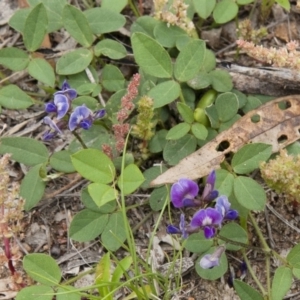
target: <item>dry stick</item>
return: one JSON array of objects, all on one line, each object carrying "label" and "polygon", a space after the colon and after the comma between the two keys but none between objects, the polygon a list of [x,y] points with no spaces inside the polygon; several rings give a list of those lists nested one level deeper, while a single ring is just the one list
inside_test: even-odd
[{"label": "dry stick", "polygon": [[300,229],[295,226],[292,224],[287,220],[280,214],[269,204],[267,203],[266,205],[269,210],[278,218],[284,223],[288,226],[294,230],[298,233],[300,233]]}]

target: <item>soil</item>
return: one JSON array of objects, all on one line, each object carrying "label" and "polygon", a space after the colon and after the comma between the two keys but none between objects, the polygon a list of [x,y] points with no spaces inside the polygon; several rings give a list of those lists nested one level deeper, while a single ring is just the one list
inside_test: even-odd
[{"label": "soil", "polygon": [[[73,216],[84,208],[80,198],[80,191],[88,182],[77,175],[69,174],[53,180],[47,186],[46,193],[41,202],[29,212],[25,213],[21,222],[23,230],[19,236],[15,237],[19,250],[19,259],[15,261],[16,268],[22,273],[22,257],[28,253],[44,253],[49,254],[56,259],[62,269],[65,278],[69,278],[90,266],[98,262],[104,251],[97,241],[86,243],[74,242],[68,238],[68,229]],[[285,256],[293,246],[300,242],[300,206],[286,201],[284,195],[279,195],[265,187],[268,197],[268,204],[263,212],[254,215],[270,247]],[[199,277],[193,268],[189,269],[183,277],[180,291],[176,291],[171,297],[172,300],[183,299],[189,300],[212,299],[239,299],[231,285],[232,277],[241,278],[242,274],[240,266],[243,259],[240,253],[232,252],[229,256],[229,264],[232,270],[219,280],[215,281],[204,280]],[[260,19],[258,6],[253,12],[253,23],[254,27],[273,25],[268,31],[268,35],[262,41],[265,47],[280,47],[292,38],[299,41],[300,17],[295,1],[290,1],[293,8],[289,14],[285,13],[283,9],[276,5],[265,22]],[[37,105],[21,111],[2,109],[0,116],[0,136],[25,136],[40,139],[45,129],[42,125],[42,120],[45,115],[42,107]],[[208,47],[215,52],[217,59],[232,62],[241,65],[261,68],[261,64],[242,54],[235,60],[235,50],[236,30],[235,23],[231,22],[216,29],[211,29],[212,19],[203,24],[202,38],[206,40]],[[20,7],[26,6],[26,1],[8,0],[1,0],[0,5],[0,48],[11,46],[24,48],[20,34],[9,27],[8,22],[11,15]],[[139,191],[134,195],[130,196],[129,202],[142,204],[138,207],[129,212],[129,217],[133,226],[145,219],[151,210],[147,205],[142,205],[149,197],[149,191]],[[15,298],[17,286],[13,284],[7,265],[0,260],[0,300]],[[16,84],[25,91],[36,92],[40,89],[34,80],[25,72],[20,72],[13,74],[0,66],[0,72],[9,78],[10,83]],[[153,214],[135,233],[136,242],[138,246],[138,251],[141,255],[148,245],[148,235],[153,227],[157,216]],[[265,263],[260,252],[248,250],[248,257],[261,283],[266,285]],[[49,35],[49,40],[45,40],[45,48],[57,51],[63,51],[73,48],[74,44],[65,42],[64,32]],[[15,162],[11,162],[10,167],[11,182],[20,182],[28,170],[25,166]],[[126,10],[127,20],[126,27],[113,35],[129,46],[128,30],[135,19],[130,10]],[[300,298],[300,280],[295,280],[285,299],[295,300]],[[69,140],[67,136],[63,139],[57,139],[47,145],[51,151],[62,149],[67,145]],[[143,9],[143,15],[152,14],[152,1],[137,1],[139,9]],[[123,73],[130,77],[137,67],[133,64],[124,63],[121,67]],[[246,18],[250,13],[252,6],[241,7],[239,14],[239,20]],[[249,235],[253,246],[259,246],[259,242],[250,224]],[[161,248],[168,253],[172,253],[171,247],[167,243],[161,242]],[[257,288],[248,272],[244,281]],[[84,282],[78,282],[77,286],[88,285],[93,278],[86,277]],[[272,260],[271,265],[273,273],[280,262]],[[76,0],[72,3],[84,7],[80,0]],[[117,255],[121,257],[126,254],[120,250]],[[0,242],[0,252],[3,252],[3,247]],[[183,253],[188,257],[190,253]],[[5,81],[0,80],[0,85]],[[118,299],[122,299],[121,293]],[[151,166],[152,162],[147,163]]]}]

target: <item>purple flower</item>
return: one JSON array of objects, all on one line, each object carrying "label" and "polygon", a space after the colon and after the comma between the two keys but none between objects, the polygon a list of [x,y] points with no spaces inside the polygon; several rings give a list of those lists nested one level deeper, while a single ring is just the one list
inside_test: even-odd
[{"label": "purple flower", "polygon": [[72,131],[79,127],[84,128],[82,129],[88,130],[92,125],[95,120],[101,118],[105,115],[105,110],[101,110],[96,112],[95,114],[89,109],[84,105],[83,105],[76,107],[72,113],[71,114],[69,120],[69,127],[70,131]]},{"label": "purple flower", "polygon": [[199,263],[200,263],[200,266],[204,269],[210,269],[216,266],[219,266],[221,256],[225,250],[225,246],[221,246],[217,248],[213,254],[207,254],[202,257]]},{"label": "purple flower", "polygon": [[191,221],[190,225],[193,229],[198,227],[203,228],[205,237],[208,239],[213,237],[214,236],[216,231],[215,228],[217,226],[221,226],[221,221],[222,223],[223,218],[222,214],[216,209],[212,208],[208,207],[210,208],[202,209],[200,210],[195,213]]},{"label": "purple flower", "polygon": [[216,174],[214,170],[208,175],[206,182],[202,195],[202,200],[207,201],[211,201],[215,199],[218,195],[219,194],[217,190],[214,190],[214,187],[216,179]]},{"label": "purple flower", "polygon": [[182,238],[185,239],[188,237],[188,233],[186,232],[185,223],[185,215],[181,213],[180,218],[179,228],[173,225],[168,225],[167,228],[167,233],[170,234],[177,234],[181,233],[182,234]]},{"label": "purple flower", "polygon": [[196,205],[194,199],[198,194],[199,190],[199,188],[197,184],[193,181],[189,179],[183,178],[176,183],[172,185],[171,190],[171,200],[174,206],[177,208],[185,207],[190,206],[194,206]]},{"label": "purple flower", "polygon": [[238,212],[235,210],[231,210],[230,208],[231,204],[230,203],[225,195],[224,195],[217,197],[216,202],[215,209],[217,209],[222,215],[225,220],[233,220],[237,218],[238,216]]},{"label": "purple flower", "polygon": [[65,95],[70,101],[71,101],[77,97],[77,92],[74,88],[73,90],[65,79],[64,82],[63,82],[61,91],[56,92],[54,95],[61,94]]},{"label": "purple flower", "polygon": [[62,86],[62,90],[55,93],[54,96],[54,101],[45,104],[45,111],[48,113],[56,112],[57,114],[57,120],[61,119],[66,115],[70,108],[71,101],[77,96],[77,93],[75,89],[71,89],[69,85],[66,80],[65,80]]},{"label": "purple flower", "polygon": [[59,125],[52,121],[50,117],[46,116],[43,120],[44,123],[50,127],[50,130],[48,131],[44,134],[42,139],[45,141],[50,140],[58,134],[62,134],[61,129],[60,131]]}]

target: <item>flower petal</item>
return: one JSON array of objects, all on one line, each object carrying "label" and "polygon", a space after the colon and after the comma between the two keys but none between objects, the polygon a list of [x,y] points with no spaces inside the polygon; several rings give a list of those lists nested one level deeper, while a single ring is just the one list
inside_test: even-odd
[{"label": "flower petal", "polygon": [[72,114],[70,116],[69,123],[69,127],[70,131],[73,131],[82,121],[88,119],[90,116],[91,118],[91,111],[84,105],[76,107]]},{"label": "flower petal", "polygon": [[105,109],[103,109],[96,111],[94,114],[94,119],[99,119],[104,117],[106,113]]},{"label": "flower petal", "polygon": [[210,238],[214,237],[215,233],[215,229],[214,227],[206,226],[204,228],[204,235],[206,239],[210,239]]},{"label": "flower petal", "polygon": [[64,80],[62,86],[62,88],[61,88],[63,91],[71,88],[70,87],[70,86],[68,82],[66,81],[68,80]]},{"label": "flower petal", "polygon": [[51,102],[49,102],[45,104],[45,112],[49,113],[56,112],[57,112],[57,108],[55,104]]},{"label": "flower petal", "polygon": [[221,214],[218,210],[208,207],[210,208],[202,209],[200,210],[195,213],[191,221],[190,225],[193,227],[202,227],[208,225],[220,225],[223,219],[222,215]]},{"label": "flower petal", "polygon": [[68,111],[70,106],[69,101],[66,96],[65,96],[61,94],[56,94],[54,97],[54,104],[56,105],[57,109],[57,119],[60,119],[64,117]]},{"label": "flower petal", "polygon": [[43,122],[56,132],[60,134],[62,134],[61,130],[59,128],[53,120],[48,116],[46,116],[43,120]]},{"label": "flower petal", "polygon": [[181,233],[181,230],[175,226],[171,225],[168,225],[166,230],[168,234],[176,234]]},{"label": "flower petal", "polygon": [[212,256],[211,254],[207,254],[205,255],[201,258],[201,259],[199,263],[202,268],[205,269],[209,269],[219,265],[219,259],[217,258],[212,258]]},{"label": "flower petal", "polygon": [[228,200],[227,196],[223,195],[221,195],[216,199],[216,203],[215,208],[222,214],[223,218],[227,213],[230,208],[231,204],[230,203]]},{"label": "flower petal", "polygon": [[173,204],[176,208],[180,208],[184,206],[184,202],[183,204],[184,199],[193,199],[198,194],[199,190],[199,188],[197,184],[193,181],[189,179],[182,178],[176,183],[172,185],[171,190],[171,200]]},{"label": "flower petal", "polygon": [[79,126],[85,130],[91,129],[90,128],[92,125],[92,120],[88,119],[85,119],[81,121],[79,125]]}]

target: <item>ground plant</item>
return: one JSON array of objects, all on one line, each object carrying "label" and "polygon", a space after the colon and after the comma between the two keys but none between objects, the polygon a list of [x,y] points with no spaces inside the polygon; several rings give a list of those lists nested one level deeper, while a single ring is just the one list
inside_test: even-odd
[{"label": "ground plant", "polygon": [[[9,26],[21,35],[22,46],[0,48],[1,81],[0,102],[1,110],[26,111],[44,111],[39,127],[39,137],[2,136],[0,140],[0,169],[1,239],[4,251],[1,260],[8,268],[18,291],[16,300],[37,298],[42,299],[115,299],[120,292],[126,290],[126,295],[121,299],[171,299],[182,287],[181,277],[185,271],[185,261],[205,280],[219,280],[229,273],[231,285],[240,299],[283,299],[295,280],[300,280],[300,244],[296,243],[285,257],[271,248],[255,218],[256,213],[265,210],[267,199],[263,186],[252,175],[260,169],[263,178],[274,191],[288,193],[290,203],[298,205],[299,160],[297,143],[292,145],[294,156],[283,151],[275,160],[271,144],[263,143],[243,143],[235,153],[230,153],[217,169],[212,169],[202,178],[179,178],[176,182],[154,185],[153,180],[230,128],[248,113],[274,99],[261,95],[247,95],[235,89],[229,73],[217,67],[214,53],[198,35],[203,23],[211,18],[214,27],[237,18],[240,9],[246,5],[260,5],[262,17],[266,18],[275,2],[289,11],[289,1],[217,0],[194,0],[154,1],[154,10],[151,15],[141,15],[142,1],[110,0],[80,2],[63,0],[28,0],[28,7],[17,11],[9,21]],[[35,209],[51,183],[73,173],[87,181],[81,189],[81,201],[84,208],[74,215],[68,229],[68,237],[75,242],[85,243],[96,240],[105,250],[99,262],[89,270],[74,277],[65,278],[54,258],[44,253],[19,254],[15,239],[22,229],[20,225],[23,215]],[[136,233],[141,224],[136,224],[129,219],[130,212],[140,205],[147,207],[148,215],[157,215],[148,237],[148,249],[143,257],[137,250]],[[173,248],[172,256],[168,256],[167,271],[162,271],[155,260],[156,233],[164,229]],[[65,32],[75,41],[74,48],[58,53],[42,51],[46,36]],[[9,160],[25,165],[27,171],[19,186],[9,188]],[[38,92],[25,91],[16,84],[10,83],[10,76],[26,71],[38,87]],[[247,256],[250,250],[259,252],[265,260],[260,262],[265,271],[266,283],[261,283]],[[134,19],[128,31],[127,43],[121,41],[115,33],[127,23],[124,11],[131,14]],[[95,275],[94,284],[79,288],[74,286],[74,282],[87,273]],[[240,277],[236,279],[229,266],[228,255],[238,256]],[[145,202],[127,205],[128,199],[135,193],[150,194]],[[252,245],[249,229],[253,229],[261,244]],[[24,271],[16,270],[13,261],[21,258]],[[271,262],[275,259],[281,262],[274,273],[271,269]],[[126,61],[132,65],[126,75],[121,65]],[[61,150],[53,152],[52,141],[62,144]],[[253,41],[238,40],[239,47]],[[221,144],[218,151],[222,152],[229,145]],[[252,277],[252,284],[247,283],[246,276]],[[295,62],[289,60],[288,67],[292,68]],[[189,261],[182,254],[188,253]],[[295,47],[290,52],[294,57]]]}]

